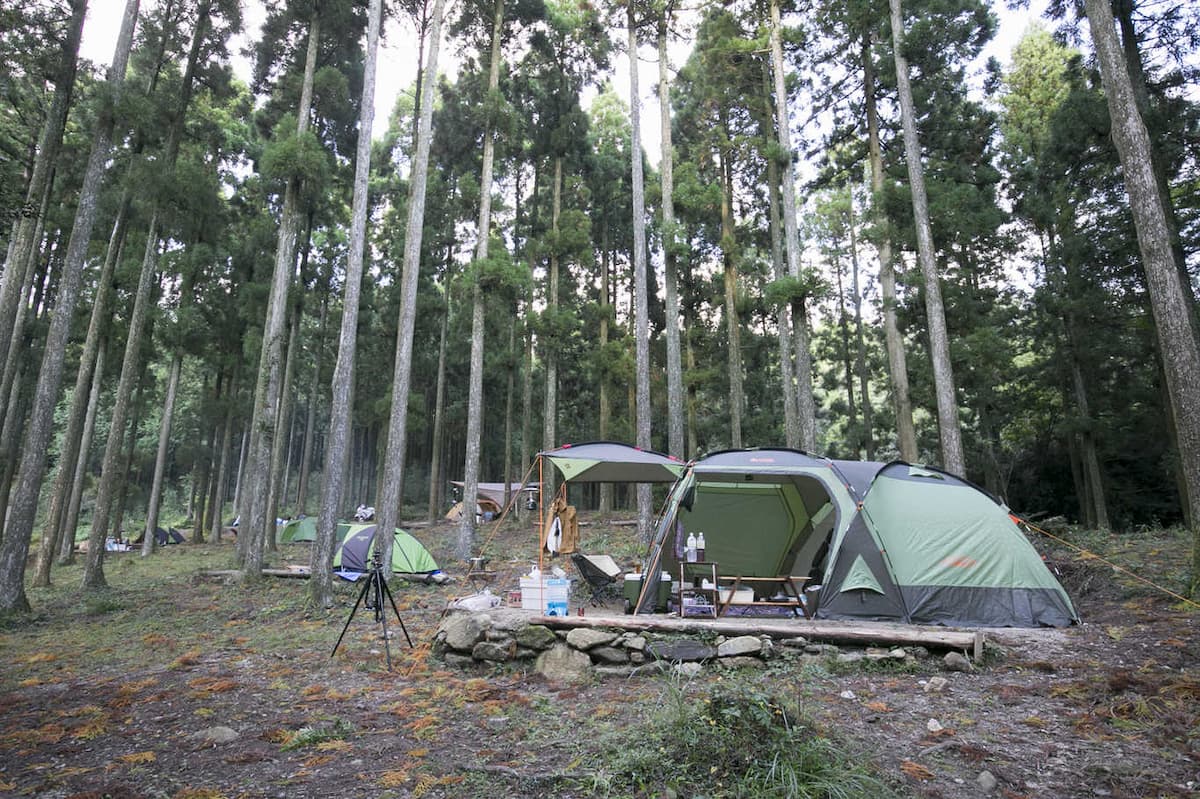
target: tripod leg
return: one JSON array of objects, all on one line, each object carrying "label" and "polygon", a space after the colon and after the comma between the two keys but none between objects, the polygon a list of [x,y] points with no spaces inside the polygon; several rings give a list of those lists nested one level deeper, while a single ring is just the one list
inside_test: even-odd
[{"label": "tripod leg", "polygon": [[337,640],[330,655],[331,659],[335,655],[338,648],[353,619],[358,608],[365,598],[370,587],[370,580],[368,580],[361,590],[354,606]]},{"label": "tripod leg", "polygon": [[390,655],[390,643],[387,628],[386,615],[383,611],[383,594],[388,590],[381,571],[375,570],[372,574],[372,582],[374,583],[373,594],[375,605],[376,620],[382,623],[382,634],[385,646],[385,655],[388,672],[392,670]]},{"label": "tripod leg", "polygon": [[414,647],[402,618],[399,612],[390,589],[384,581],[383,589],[400,625],[410,649]]}]

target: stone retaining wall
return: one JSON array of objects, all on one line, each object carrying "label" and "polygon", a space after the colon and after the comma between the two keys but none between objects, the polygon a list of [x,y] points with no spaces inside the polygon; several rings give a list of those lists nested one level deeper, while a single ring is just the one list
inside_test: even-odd
[{"label": "stone retaining wall", "polygon": [[434,654],[453,666],[468,668],[482,664],[531,663],[536,671],[553,680],[572,682],[587,679],[594,675],[623,677],[641,673],[671,671],[694,674],[707,665],[725,668],[758,667],[776,657],[822,658],[833,657],[844,662],[867,661],[912,661],[930,656],[923,647],[842,651],[835,645],[811,643],[803,637],[775,638],[763,635],[705,638],[676,635],[650,635],[612,629],[578,628],[559,632],[532,621],[538,617],[518,610],[499,608],[484,612],[450,610],[435,635]]}]

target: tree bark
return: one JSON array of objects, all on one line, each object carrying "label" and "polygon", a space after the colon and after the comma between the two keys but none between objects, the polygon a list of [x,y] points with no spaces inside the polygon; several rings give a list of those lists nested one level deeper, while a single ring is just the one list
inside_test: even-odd
[{"label": "tree bark", "polygon": [[[63,137],[77,73],[78,55],[87,8],[87,0],[70,0],[71,15],[67,23],[55,84],[54,94],[40,135],[30,180],[26,188],[24,211],[15,221],[4,270],[0,276],[0,324],[0,363],[7,364],[17,353],[18,341],[14,336],[13,322],[17,319],[22,287],[36,260],[37,240],[35,233],[45,216],[44,210]],[[0,402],[6,402],[9,385],[3,385]],[[8,412],[0,407],[0,421]]]},{"label": "tree bark", "polygon": [[[96,123],[96,131],[80,195],[56,310],[47,334],[47,343],[35,393],[35,411],[27,430],[17,481],[18,489],[5,526],[5,534],[0,544],[0,611],[25,611],[29,608],[23,585],[25,565],[52,427],[53,412],[60,384],[66,342],[77,296],[83,260],[97,209],[99,190],[111,147],[115,127],[114,108],[108,107]],[[138,0],[128,0],[108,77],[109,91],[115,102],[120,95],[137,17]]]},{"label": "tree bark", "polygon": [[214,484],[213,499],[210,510],[211,522],[210,527],[211,541],[218,544],[222,539],[224,503],[227,492],[234,420],[233,401],[236,395],[234,379],[230,377],[225,395],[226,409],[223,423],[217,474]]},{"label": "tree bark", "polygon": [[[64,435],[59,468],[54,488],[48,533],[52,532],[56,540],[63,527],[62,517],[73,501],[78,509],[77,486],[74,481],[82,478],[75,465],[80,461],[81,439],[90,444],[94,419],[94,405],[97,401],[96,392],[101,384],[92,377],[105,355],[102,344],[109,315],[109,307],[114,293],[113,276],[123,251],[130,210],[129,193],[125,191],[119,206],[106,253],[106,257],[97,280],[91,315],[72,395],[72,408],[67,430]],[[70,527],[73,544],[74,528],[73,521]],[[44,577],[48,581],[48,565]],[[86,451],[81,459],[86,463]],[[39,562],[39,576],[43,568]],[[73,557],[73,549],[67,555]]]},{"label": "tree bark", "polygon": [[[795,362],[793,347],[794,341],[790,319],[791,303],[782,303],[776,314],[776,320],[779,354],[781,389],[780,397],[783,407],[785,444],[790,448],[799,448],[801,435],[799,422],[794,370]],[[767,159],[767,179],[771,257],[775,280],[782,280],[786,275],[786,263],[783,253],[783,240],[780,181],[778,164],[775,159]]]},{"label": "tree bark", "polygon": [[[157,277],[160,211],[156,202],[151,211],[145,251],[129,324],[129,329],[104,457],[93,522],[89,538],[89,550],[83,581],[84,590],[98,589],[106,585],[102,567],[104,546],[112,509],[112,496],[120,475],[116,467],[131,396],[141,372],[141,346],[151,298],[151,291]],[[211,1],[201,4],[181,85],[180,96],[164,147],[162,169],[173,170],[177,159],[199,59],[201,45],[207,35]],[[124,510],[119,507],[118,518]]]},{"label": "tree bark", "polygon": [[[494,153],[495,149],[493,121],[489,119],[484,130],[480,186],[480,201],[477,231],[475,280],[472,289],[472,326],[470,354],[466,440],[464,470],[463,512],[460,516],[456,552],[460,559],[465,560],[472,555],[475,547],[475,515],[473,511],[478,488],[483,420],[483,357],[485,333],[485,310],[480,271],[488,258],[491,224],[491,209]],[[504,15],[503,0],[495,0],[487,91],[490,97],[498,94]]]},{"label": "tree bark", "polygon": [[671,119],[669,63],[667,44],[669,23],[673,15],[670,4],[664,4],[658,24],[658,90],[660,113],[660,174],[666,321],[665,328],[667,359],[666,369],[667,383],[668,453],[677,458],[684,458],[684,401],[680,333],[680,308],[678,286],[677,259],[680,246],[673,202],[673,153]]},{"label": "tree bark", "polygon": [[942,297],[929,217],[921,149],[917,127],[907,59],[904,53],[904,34],[901,0],[889,0],[894,56],[904,136],[905,153],[912,197],[919,260],[925,287],[925,301],[941,446],[943,468],[956,475],[965,476],[965,464],[949,343]]},{"label": "tree bark", "polygon": [[324,608],[332,605],[333,597],[331,572],[336,541],[337,514],[343,499],[342,469],[352,412],[350,387],[353,380],[359,305],[366,246],[366,227],[368,208],[368,184],[379,39],[382,22],[382,0],[369,0],[367,39],[356,152],[351,226],[338,354],[334,370],[330,421],[316,538],[312,548],[310,568],[313,576],[309,586],[310,599],[316,607]]},{"label": "tree bark", "polygon": [[[649,312],[645,216],[644,180],[640,128],[641,100],[639,90],[635,4],[631,2],[626,5],[630,67],[630,110],[631,132],[632,204],[635,344],[636,442],[638,447],[648,450],[652,448],[651,433],[652,424],[650,395]],[[651,484],[639,483],[637,489],[638,525],[640,540],[649,543],[653,534],[653,498]]]},{"label": "tree bark", "polygon": [[141,554],[144,557],[153,553],[155,547],[154,534],[158,524],[162,487],[170,436],[171,422],[175,405],[182,364],[182,355],[176,354],[170,366],[164,402],[150,496]]},{"label": "tree bark", "polygon": [[[787,160],[783,167],[782,182],[784,242],[789,275],[797,279],[801,278],[799,237],[796,213],[794,155],[790,139],[790,123],[781,40],[781,20],[778,0],[771,0],[770,7],[771,24],[770,31],[771,60],[774,82],[776,125],[776,134],[779,145]],[[816,451],[816,406],[813,394],[812,368],[806,314],[793,312],[790,322],[796,333],[795,369],[796,399],[801,447],[809,451]]]},{"label": "tree bark", "polygon": [[862,298],[860,278],[860,267],[857,252],[858,246],[853,193],[851,192],[849,205],[850,215],[848,228],[849,232],[849,251],[852,273],[851,287],[856,340],[855,367],[858,376],[863,418],[862,443],[867,461],[875,461],[875,448],[873,430],[873,407],[871,402],[864,327],[862,311]]},{"label": "tree bark", "polygon": [[[281,504],[286,498],[286,479],[292,442],[292,421],[294,402],[292,389],[299,335],[299,326],[302,309],[296,305],[290,314],[289,333],[279,401],[278,420],[278,430],[283,431],[283,435],[277,435],[271,454],[271,479],[268,497],[268,517],[273,520],[279,517]],[[277,526],[270,525],[267,532],[266,544],[270,551],[277,551]]]},{"label": "tree bark", "polygon": [[[377,528],[389,532],[395,528],[401,508],[406,453],[408,398],[410,389],[416,307],[431,138],[433,94],[436,82],[439,47],[444,10],[444,0],[435,0],[430,30],[430,44],[421,97],[421,109],[418,123],[417,144],[410,179],[409,203],[401,281],[401,297],[390,417],[382,489],[377,505]],[[381,547],[385,572],[391,573],[390,559],[393,536],[385,533]]]},{"label": "tree bark", "polygon": [[[86,464],[86,451],[81,459],[81,434],[88,428],[86,439],[90,444],[90,429],[93,424],[99,395],[102,376],[103,355],[102,350],[93,365],[91,382],[85,389],[88,394],[87,399],[80,403],[78,414],[74,402],[68,432],[74,432],[73,443],[68,447],[68,441],[64,440],[63,450],[60,454],[59,475],[52,502],[50,515],[41,538],[35,569],[34,586],[45,587],[51,584],[50,576],[52,564],[56,554],[62,549],[62,537],[66,534],[65,523],[68,516],[74,480],[83,480],[77,465],[81,460]],[[74,527],[69,532],[73,551]]]},{"label": "tree bark", "polygon": [[442,513],[442,460],[443,462],[446,370],[449,306],[449,285],[446,289],[446,307],[442,319],[439,338],[437,373],[435,391],[434,416],[431,446],[429,500],[427,519],[433,524]]},{"label": "tree bark", "polygon": [[71,484],[69,501],[63,522],[60,526],[61,539],[58,550],[58,565],[68,565],[74,561],[74,543],[93,438],[95,427],[95,420],[103,377],[106,354],[106,347],[101,347],[97,355],[93,372],[92,393],[89,403],[73,472],[74,478]]},{"label": "tree bark", "polygon": [[[607,354],[609,339],[609,318],[612,313],[610,282],[612,254],[609,227],[605,220],[601,239],[600,316],[598,336],[600,351]],[[605,359],[605,368],[600,375],[598,396],[599,430],[600,440],[609,440],[612,412],[611,387],[611,378],[606,354]],[[607,517],[613,511],[614,483],[604,482],[599,485],[598,509],[601,515]]]},{"label": "tree bark", "polygon": [[1175,419],[1181,468],[1187,490],[1184,500],[1190,508],[1193,538],[1193,556],[1190,589],[1192,597],[1200,593],[1200,356],[1191,323],[1190,309],[1172,253],[1169,228],[1153,167],[1150,138],[1135,99],[1128,71],[1117,39],[1110,4],[1105,0],[1085,0],[1085,7],[1099,64],[1112,124],[1111,134],[1121,161],[1147,283],[1164,366],[1164,373]]},{"label": "tree bark", "polygon": [[732,194],[733,186],[731,156],[727,126],[722,119],[721,130],[724,142],[719,152],[719,166],[721,174],[721,245],[724,275],[724,308],[727,333],[727,359],[729,375],[729,398],[730,446],[736,449],[742,447],[742,413],[744,401],[742,362],[740,347],[740,324],[738,308],[738,271],[734,250],[736,246],[735,229],[732,208]]},{"label": "tree bark", "polygon": [[[287,182],[282,206],[275,261],[270,288],[254,395],[247,466],[250,479],[244,490],[248,496],[243,498],[247,511],[241,519],[236,551],[246,577],[256,577],[261,571],[263,560],[263,545],[266,537],[275,524],[274,517],[268,518],[268,501],[271,460],[278,419],[276,415],[280,393],[283,342],[288,291],[295,266],[300,217],[300,179],[292,176]],[[314,78],[320,34],[319,16],[315,8],[310,23],[303,82],[297,117],[297,136],[303,136],[309,129]]]}]

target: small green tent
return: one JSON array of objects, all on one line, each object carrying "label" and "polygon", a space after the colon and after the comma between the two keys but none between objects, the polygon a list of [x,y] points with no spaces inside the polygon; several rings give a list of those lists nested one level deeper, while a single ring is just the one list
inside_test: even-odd
[{"label": "small green tent", "polygon": [[662,570],[675,575],[688,533],[705,533],[707,561],[717,562],[720,574],[765,577],[802,574],[815,589],[816,619],[871,619],[962,626],[1063,626],[1079,621],[1071,602],[1001,502],[969,482],[941,470],[902,463],[835,461],[794,450],[727,450],[695,462],[671,492],[644,570],[647,577],[637,611],[650,612]]},{"label": "small green tent", "polygon": [[316,538],[315,518],[311,517],[301,517],[289,521],[283,525],[279,532],[279,542],[284,543],[314,542]]},{"label": "small green tent", "polygon": [[[335,552],[333,566],[335,571],[366,572],[370,567],[373,554],[376,525],[372,524],[347,524],[345,538]],[[416,574],[436,572],[440,569],[433,558],[420,542],[409,533],[397,528],[394,532],[391,560],[393,572]]]}]

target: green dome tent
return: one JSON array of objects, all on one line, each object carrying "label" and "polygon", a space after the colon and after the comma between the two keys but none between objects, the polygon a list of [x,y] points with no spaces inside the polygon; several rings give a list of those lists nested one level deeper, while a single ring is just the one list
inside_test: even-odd
[{"label": "green dome tent", "polygon": [[284,543],[314,542],[316,538],[315,517],[302,517],[291,520],[284,524],[279,533],[279,542]]},{"label": "green dome tent", "polygon": [[956,626],[1065,626],[1079,620],[1069,599],[1001,502],[969,482],[941,470],[902,463],[835,461],[789,449],[723,451],[694,462],[670,494],[643,572],[646,576],[637,612],[651,611],[662,569],[675,575],[688,533],[705,533],[707,561],[717,562],[720,574],[765,577],[806,575],[816,607],[808,610],[817,619],[867,619]]},{"label": "green dome tent", "polygon": [[[352,524],[344,525],[346,532],[342,542],[335,552],[333,566],[335,571],[366,572],[370,567],[373,551],[376,524]],[[420,542],[409,533],[397,528],[394,533],[391,562],[393,572],[416,574],[436,572],[440,569],[433,558]],[[343,526],[339,524],[339,533]]]}]

